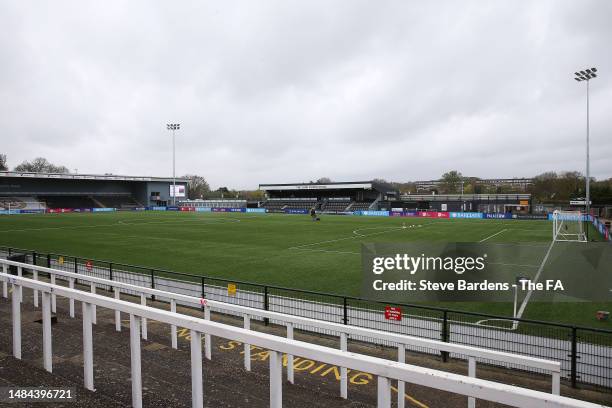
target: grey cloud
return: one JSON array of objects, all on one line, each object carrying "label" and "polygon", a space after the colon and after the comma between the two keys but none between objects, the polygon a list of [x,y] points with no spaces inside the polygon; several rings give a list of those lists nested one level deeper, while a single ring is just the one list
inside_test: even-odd
[{"label": "grey cloud", "polygon": [[465,174],[496,177],[533,175],[548,170],[584,169],[584,86],[571,80],[573,71],[595,65],[602,75],[592,82],[592,173],[599,178],[612,176],[610,106],[612,57],[607,43],[612,36],[612,3],[604,0],[520,2],[510,1],[365,2],[348,1],[124,2],[60,1],[49,2],[17,1],[0,3],[0,23],[8,35],[0,37],[0,108],[3,116],[2,148],[12,165],[38,155],[83,172],[166,175],[171,173],[171,143],[164,123],[175,120],[183,125],[177,136],[178,173],[202,173],[214,187],[255,188],[259,182],[307,181],[322,176],[346,180],[380,177],[400,181],[435,177],[454,167]]}]

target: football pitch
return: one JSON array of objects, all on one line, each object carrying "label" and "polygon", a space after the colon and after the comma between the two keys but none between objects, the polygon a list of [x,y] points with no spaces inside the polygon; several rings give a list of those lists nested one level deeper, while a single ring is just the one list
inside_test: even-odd
[{"label": "football pitch", "polygon": [[[551,243],[552,225],[549,221],[404,218],[323,215],[320,222],[314,222],[306,215],[228,213],[160,212],[113,212],[109,213],[23,215],[0,217],[0,245],[5,246],[88,258],[277,286],[353,296],[361,296],[361,244],[376,242],[478,242],[503,245],[521,245],[527,247],[526,258],[514,259],[511,253],[495,260],[513,276],[535,276]],[[529,302],[524,309],[523,318],[605,328],[612,328],[612,323],[595,320],[597,310],[611,310],[611,303],[563,303]],[[499,302],[456,302],[433,304],[440,307],[507,316],[512,316],[513,304]]]}]

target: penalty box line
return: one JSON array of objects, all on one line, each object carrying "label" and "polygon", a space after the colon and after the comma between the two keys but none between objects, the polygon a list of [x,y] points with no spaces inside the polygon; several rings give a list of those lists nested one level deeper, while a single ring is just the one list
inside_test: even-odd
[{"label": "penalty box line", "polygon": [[[532,281],[534,283],[538,283],[540,276],[549,257],[554,245],[556,241],[554,239],[549,246],[547,251],[537,271],[536,275]],[[522,302],[515,318],[520,319],[522,316],[531,297],[533,293],[533,289],[530,289],[527,294],[525,298]],[[515,320],[515,324],[517,323]]]}]

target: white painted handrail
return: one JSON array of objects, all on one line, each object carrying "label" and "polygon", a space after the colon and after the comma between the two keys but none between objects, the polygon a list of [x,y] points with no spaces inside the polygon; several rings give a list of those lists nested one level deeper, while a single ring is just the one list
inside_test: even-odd
[{"label": "white painted handrail", "polygon": [[[378,377],[378,407],[390,407],[390,383],[392,379],[517,407],[594,408],[604,406],[587,402],[518,387],[378,358],[344,351],[236,327],[99,295],[2,273],[0,279],[13,285],[12,297],[13,353],[16,358],[21,359],[21,288],[25,287],[42,292],[46,311],[52,294],[83,302],[84,376],[86,388],[93,390],[93,356],[91,306],[95,305],[130,314],[130,340],[132,392],[132,404],[136,407],[142,406],[142,388],[140,355],[139,322],[145,318],[189,329],[192,335],[191,348],[192,392],[193,407],[203,407],[202,382],[201,333],[254,345],[270,351],[270,407],[282,407],[282,362],[281,353],[296,355],[334,365],[370,373]],[[50,325],[50,321],[43,324],[44,344],[43,348],[45,367],[51,371],[51,330],[44,329],[45,325]],[[43,313],[43,319],[51,320],[50,313]]]},{"label": "white painted handrail", "polygon": [[[412,346],[459,354],[467,357],[470,376],[476,377],[476,358],[504,363],[524,366],[545,371],[552,375],[552,394],[560,395],[560,376],[561,366],[560,362],[470,346],[445,342],[348,325],[291,315],[206,299],[205,311],[206,319],[210,321],[210,308],[228,311],[244,316],[246,329],[249,317],[266,318],[284,323],[288,328],[288,337],[292,338],[294,325],[300,325],[338,332],[342,336],[360,336],[380,339],[397,344],[401,348]],[[101,278],[39,266],[0,259],[0,264],[16,266],[20,268],[30,269],[51,274],[52,280],[57,276],[67,277],[71,283],[75,279],[91,282],[91,292],[95,293],[95,283],[114,287],[115,297],[119,299],[119,289],[129,290],[141,294],[141,304],[146,304],[145,294],[171,300],[175,308],[177,301],[193,305],[201,305],[202,299],[200,298]],[[347,398],[347,388],[346,373],[342,369],[341,376],[340,393],[343,398]],[[211,352],[209,341],[205,341],[205,356],[210,359]],[[142,337],[146,340],[146,319],[142,319]],[[245,368],[250,369],[250,363],[245,344]],[[172,335],[172,345],[176,349],[176,330],[173,326]],[[398,350],[398,361],[405,362],[405,354]],[[404,399],[402,394],[398,394],[398,405],[403,406]],[[120,330],[120,316],[116,312],[116,320],[117,330]],[[399,388],[403,388],[403,384],[399,384]],[[469,406],[474,405],[471,400]]]}]

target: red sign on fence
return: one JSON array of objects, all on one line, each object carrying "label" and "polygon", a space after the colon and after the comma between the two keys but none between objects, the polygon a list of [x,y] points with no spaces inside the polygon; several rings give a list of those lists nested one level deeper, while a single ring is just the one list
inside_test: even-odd
[{"label": "red sign on fence", "polygon": [[400,307],[396,307],[386,306],[385,309],[385,318],[386,320],[390,320],[401,321],[402,317],[401,309]]},{"label": "red sign on fence", "polygon": [[91,270],[93,266],[93,262],[90,260],[88,260],[85,265],[88,270]]}]

